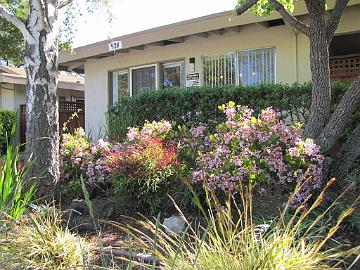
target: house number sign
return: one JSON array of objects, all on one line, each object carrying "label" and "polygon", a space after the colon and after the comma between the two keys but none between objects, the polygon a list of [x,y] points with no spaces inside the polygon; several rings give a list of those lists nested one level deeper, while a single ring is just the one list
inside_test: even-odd
[{"label": "house number sign", "polygon": [[122,41],[114,41],[108,44],[109,48],[109,51],[114,51],[120,49],[122,49],[123,48]]}]

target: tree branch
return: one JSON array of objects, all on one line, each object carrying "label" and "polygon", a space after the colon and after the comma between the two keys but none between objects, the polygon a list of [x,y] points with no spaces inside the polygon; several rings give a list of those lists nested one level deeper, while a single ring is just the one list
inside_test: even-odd
[{"label": "tree branch", "polygon": [[244,13],[258,2],[260,0],[250,0],[246,1],[246,2],[239,6],[237,6],[235,10],[237,15],[240,15]]},{"label": "tree branch", "polygon": [[335,176],[338,180],[342,180],[351,169],[356,161],[360,156],[360,123],[352,132],[349,137],[344,144],[342,150],[336,157],[334,161],[330,165],[330,176]]},{"label": "tree branch", "polygon": [[329,41],[331,40],[337,28],[345,9],[346,8],[349,1],[350,0],[337,0],[333,9],[331,13],[331,17],[330,18],[327,22],[326,27],[326,31],[327,37]]},{"label": "tree branch", "polygon": [[310,28],[305,24],[299,20],[287,11],[283,5],[276,0],[269,0],[269,1],[273,6],[274,8],[283,18],[285,20],[293,27],[304,34],[308,36],[310,35]]},{"label": "tree branch", "polygon": [[60,2],[58,6],[58,10],[59,9],[63,8],[67,6],[73,2],[73,0],[64,0]]},{"label": "tree branch", "polygon": [[29,34],[28,30],[27,30],[24,22],[23,22],[14,15],[2,5],[0,3],[0,16],[4,17],[5,19],[11,23],[17,28],[19,29],[25,39],[28,34]]}]

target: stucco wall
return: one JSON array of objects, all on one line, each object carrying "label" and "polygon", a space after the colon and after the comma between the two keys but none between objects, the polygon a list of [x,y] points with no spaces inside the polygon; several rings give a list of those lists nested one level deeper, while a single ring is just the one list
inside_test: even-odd
[{"label": "stucco wall", "polygon": [[[112,57],[109,57],[98,60],[88,60],[85,65],[86,84],[85,89],[86,119],[86,130],[95,137],[100,135],[105,131],[106,123],[105,113],[109,104],[109,72],[114,70],[161,62],[178,59],[184,59],[186,72],[189,73],[189,58],[195,57],[196,61],[195,67],[196,71],[202,73],[201,56],[231,51],[269,47],[276,47],[276,82],[288,83],[309,81],[311,77],[309,65],[309,43],[306,36],[295,32],[287,25],[270,28],[266,28],[260,24],[250,24],[252,25],[242,26],[241,32],[232,32],[228,31],[221,35],[211,35],[207,38],[196,36],[191,36],[186,38],[185,42],[177,44],[162,47],[154,46],[146,46],[144,50],[132,50],[128,53],[117,54]],[[354,6],[347,10],[336,34],[360,31],[360,24],[358,20],[360,16],[360,10],[359,6]]]},{"label": "stucco wall", "polygon": [[3,83],[5,84],[1,84],[1,89],[0,87],[1,93],[1,109],[10,110],[14,110],[14,86],[13,84]]}]

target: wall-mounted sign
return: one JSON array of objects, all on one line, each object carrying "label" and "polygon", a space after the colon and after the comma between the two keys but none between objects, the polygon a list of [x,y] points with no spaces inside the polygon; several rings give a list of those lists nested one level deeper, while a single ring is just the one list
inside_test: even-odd
[{"label": "wall-mounted sign", "polygon": [[123,48],[122,41],[114,41],[108,44],[109,48],[109,51],[114,51],[120,49],[122,49]]},{"label": "wall-mounted sign", "polygon": [[200,73],[196,72],[198,73],[193,73],[187,74],[186,83],[186,87],[189,87],[200,86]]}]

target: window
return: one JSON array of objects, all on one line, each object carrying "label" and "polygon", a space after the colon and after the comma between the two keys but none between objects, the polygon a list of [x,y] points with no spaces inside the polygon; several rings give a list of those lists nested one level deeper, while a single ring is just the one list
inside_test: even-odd
[{"label": "window", "polygon": [[162,84],[164,88],[173,87],[184,87],[185,84],[184,63],[183,61],[179,62],[167,63],[162,64]]},{"label": "window", "polygon": [[130,94],[128,84],[128,71],[126,70],[121,70],[123,71],[118,71],[112,72],[111,79],[112,77],[112,103],[113,105],[117,103],[119,99],[119,97],[128,95]]},{"label": "window", "polygon": [[143,67],[141,68],[131,69],[132,83],[132,95],[135,95],[139,93],[148,91],[156,89],[156,67],[154,64],[153,66]]},{"label": "window", "polygon": [[239,75],[239,81],[240,85],[252,85],[262,83],[275,83],[275,48],[267,48],[265,49],[260,49],[244,51],[238,51]]},{"label": "window", "polygon": [[204,81],[206,86],[211,86],[234,85],[236,84],[236,53],[225,53],[221,54],[203,57]]},{"label": "window", "polygon": [[66,101],[66,97],[64,96],[59,96],[58,99],[60,101]]},{"label": "window", "polygon": [[275,83],[275,48],[266,48],[264,49],[260,49],[232,52],[215,55],[205,56],[203,58],[203,66],[205,86],[212,86],[210,87],[226,85],[250,85],[262,83]]}]

